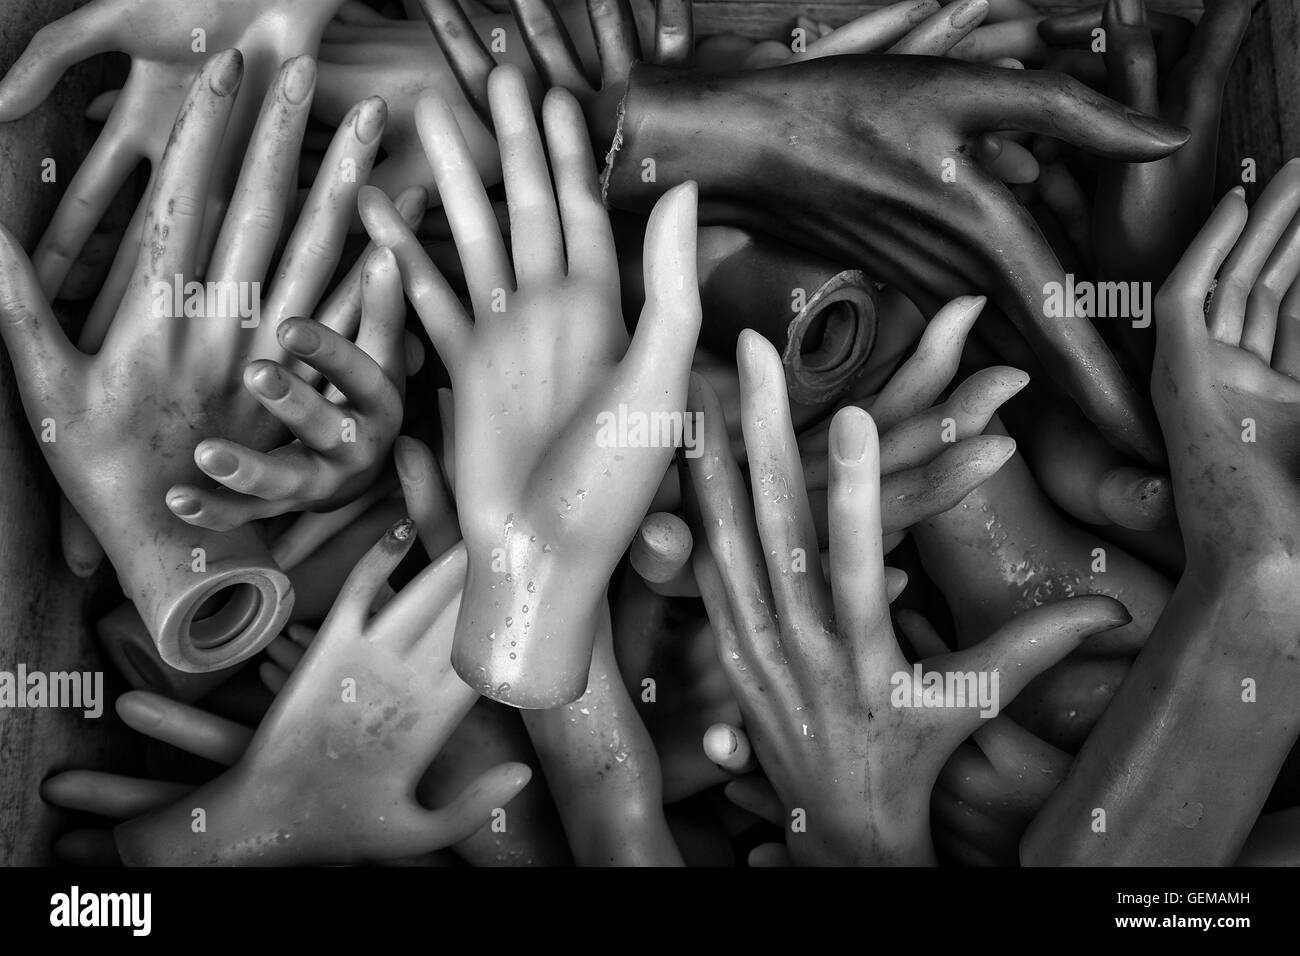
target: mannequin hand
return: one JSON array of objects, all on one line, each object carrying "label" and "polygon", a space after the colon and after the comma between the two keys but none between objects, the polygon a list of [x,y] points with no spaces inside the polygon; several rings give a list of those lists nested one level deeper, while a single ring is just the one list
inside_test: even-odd
[{"label": "mannequin hand", "polygon": [[[115,840],[127,864],[251,864],[357,862],[413,856],[452,844],[473,834],[530,780],[526,765],[505,763],[484,774],[446,808],[430,811],[415,802],[416,783],[477,698],[451,671],[449,653],[465,562],[464,549],[456,547],[426,569],[369,621],[368,609],[415,539],[411,520],[397,523],[354,569],[323,627],[254,735],[244,756],[231,770],[175,805],[118,827]],[[189,828],[192,809],[204,809],[207,832],[195,833]]]},{"label": "mannequin hand", "polygon": [[[931,790],[951,752],[981,724],[979,703],[953,698],[934,708],[894,706],[896,675],[902,674],[911,687],[911,667],[896,643],[890,623],[880,542],[878,455],[874,422],[861,409],[842,409],[831,426],[831,581],[824,580],[819,562],[799,560],[815,546],[802,474],[795,454],[778,355],[756,335],[746,334],[739,345],[745,427],[758,529],[747,513],[748,500],[718,424],[722,420],[704,383],[693,380],[692,404],[704,412],[706,455],[691,461],[691,477],[709,547],[696,549],[696,572],[756,755],[781,800],[790,823],[786,846],[798,863],[933,863],[928,813]],[[926,672],[973,672],[991,685],[993,673],[1001,676],[1000,702],[1008,701],[1035,675],[1060,659],[1089,634],[1125,621],[1122,606],[1108,598],[1086,597],[1032,610],[977,647],[923,662]]]},{"label": "mannequin hand", "polygon": [[616,259],[577,105],[563,90],[548,93],[544,125],[558,189],[553,193],[527,93],[520,73],[506,66],[492,74],[493,114],[503,156],[514,243],[511,262],[454,119],[441,100],[424,99],[416,116],[465,265],[474,321],[376,190],[365,192],[361,213],[376,243],[393,245],[409,295],[452,376],[457,440],[455,459],[457,507],[471,563],[454,658],[458,672],[483,694],[524,708],[557,706],[583,694],[597,609],[611,572],[635,533],[671,459],[672,447],[629,447],[600,430],[606,415],[679,413],[700,319],[695,273],[695,194],[689,184],[667,196],[650,220],[646,244],[647,304],[630,347],[620,313]]}]

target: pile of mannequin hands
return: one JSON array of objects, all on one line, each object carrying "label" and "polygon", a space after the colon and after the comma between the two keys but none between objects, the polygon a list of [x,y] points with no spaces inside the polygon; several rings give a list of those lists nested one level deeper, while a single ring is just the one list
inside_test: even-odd
[{"label": "pile of mannequin hands", "polygon": [[64,834],[55,850],[69,862],[147,864],[798,865],[1233,864],[1299,862],[1300,598],[1300,163],[1284,165],[1247,205],[1245,190],[1214,179],[1223,90],[1250,18],[1249,0],[1209,0],[1197,25],[1128,0],[1047,18],[1020,0],[903,0],[836,28],[801,17],[785,40],[693,35],[690,0],[511,0],[507,10],[448,0],[94,0],[40,30],[0,83],[0,122],[21,121],[77,62],[112,51],[131,58],[126,82],[88,105],[97,136],[31,254],[0,228],[0,327],[31,427],[62,494],[62,552],[80,576],[112,565],[126,601],[97,631],[128,684],[116,712],[147,744],[142,776],[67,769],[41,783],[46,801],[108,821]]}]

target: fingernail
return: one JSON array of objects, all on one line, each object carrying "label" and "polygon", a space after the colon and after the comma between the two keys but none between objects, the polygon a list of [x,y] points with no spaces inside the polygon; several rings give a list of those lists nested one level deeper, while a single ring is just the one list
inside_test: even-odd
[{"label": "fingernail", "polygon": [[192,516],[198,513],[200,509],[200,505],[198,501],[186,495],[179,495],[169,499],[168,504],[169,508],[175,513],[182,516]]},{"label": "fingernail", "polygon": [[361,143],[368,145],[374,141],[383,130],[387,117],[387,106],[385,101],[378,97],[372,97],[361,105],[355,128],[356,136]]},{"label": "fingernail", "polygon": [[152,694],[133,692],[130,697],[119,698],[123,707],[127,707],[134,716],[156,723],[163,719],[163,713],[157,704],[157,700]]},{"label": "fingernail", "polygon": [[390,528],[389,535],[392,540],[399,542],[404,542],[408,540],[414,532],[414,521],[408,517],[402,519],[397,522]]},{"label": "fingernail", "polygon": [[217,448],[209,448],[202,451],[200,455],[199,462],[204,471],[210,475],[217,478],[227,477],[235,473],[238,468],[238,460],[231,454],[223,449]]},{"label": "fingernail", "polygon": [[850,407],[837,414],[833,426],[833,445],[836,456],[845,464],[859,463],[864,457],[870,428],[870,416],[864,411],[855,407]]},{"label": "fingernail", "polygon": [[1244,201],[1246,196],[1246,192],[1244,186],[1238,185],[1229,191],[1229,193]]},{"label": "fingernail", "polygon": [[293,60],[286,72],[283,89],[286,99],[292,104],[300,104],[305,101],[312,88],[315,78],[315,60],[309,56],[299,56]]},{"label": "fingernail", "polygon": [[310,322],[294,322],[296,323],[282,325],[279,331],[279,337],[282,345],[288,349],[300,355],[310,355],[320,347],[320,337],[316,329],[312,328]]},{"label": "fingernail", "polygon": [[1130,111],[1127,118],[1131,124],[1140,131],[1168,145],[1182,145],[1190,137],[1190,131],[1184,127],[1161,120],[1136,111]]},{"label": "fingernail", "polygon": [[987,16],[989,5],[988,0],[970,0],[957,9],[950,17],[950,22],[953,27],[960,29]]},{"label": "fingernail", "polygon": [[210,88],[220,96],[230,95],[238,86],[242,76],[243,60],[242,54],[237,50],[229,50],[217,55],[221,60],[215,68],[210,78]]},{"label": "fingernail", "polygon": [[393,450],[394,463],[400,479],[404,483],[415,487],[423,483],[424,475],[418,470],[412,468],[412,458],[419,452],[415,440],[407,436],[399,436],[394,443]]},{"label": "fingernail", "polygon": [[694,180],[689,180],[680,185],[681,193],[677,201],[677,210],[679,235],[684,235],[694,231],[696,227],[698,194],[698,185]]},{"label": "fingernail", "polygon": [[275,400],[281,399],[288,395],[290,390],[290,384],[286,376],[282,374],[278,366],[271,364],[266,364],[252,373],[252,382],[259,393],[268,398]]},{"label": "fingernail", "polygon": [[1116,17],[1121,24],[1128,26],[1141,26],[1146,24],[1146,14],[1143,0],[1114,0],[1114,6]]},{"label": "fingernail", "polygon": [[427,189],[421,186],[413,186],[400,193],[394,204],[403,220],[413,227],[422,218],[428,203],[429,196]]}]

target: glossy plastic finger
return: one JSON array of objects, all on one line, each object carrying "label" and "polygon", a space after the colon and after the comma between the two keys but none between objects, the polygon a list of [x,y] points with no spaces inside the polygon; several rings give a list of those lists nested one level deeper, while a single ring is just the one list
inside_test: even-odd
[{"label": "glossy plastic finger", "polygon": [[511,246],[516,282],[521,286],[563,273],[565,267],[559,213],[556,206],[549,168],[523,75],[516,67],[502,66],[489,76],[489,98],[502,160],[503,175],[511,221]]},{"label": "glossy plastic finger", "polygon": [[904,54],[936,56],[943,55],[983,22],[989,11],[989,0],[955,0],[913,29],[886,51],[890,54],[900,55]]},{"label": "glossy plastic finger", "polygon": [[292,195],[301,140],[307,123],[316,77],[316,62],[308,55],[288,61],[281,69],[271,93],[265,99],[245,155],[238,180],[209,261],[208,276],[217,281],[263,282],[280,238],[286,210],[286,197]]},{"label": "glossy plastic finger", "polygon": [[187,704],[177,702],[150,691],[134,690],[121,695],[116,702],[117,713],[126,725],[145,735],[224,766],[232,765],[244,754],[253,732],[249,728]]}]

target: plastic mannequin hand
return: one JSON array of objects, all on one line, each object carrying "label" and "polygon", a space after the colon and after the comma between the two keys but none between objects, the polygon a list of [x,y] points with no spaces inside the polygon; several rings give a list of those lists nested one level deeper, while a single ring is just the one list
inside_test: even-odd
[{"label": "plastic mannequin hand", "polygon": [[716,643],[708,621],[691,604],[652,593],[636,575],[625,575],[617,599],[611,605],[615,649],[624,684],[652,739],[661,767],[665,802],[672,804],[730,779],[730,774],[719,769],[701,749],[700,741],[707,728],[716,723],[739,724],[741,714],[716,651]]},{"label": "plastic mannequin hand", "polygon": [[422,99],[416,118],[466,267],[474,321],[376,189],[365,191],[361,216],[378,244],[392,243],[411,299],[451,374],[455,409],[457,507],[471,562],[453,660],[461,677],[485,695],[519,707],[551,707],[574,700],[585,691],[599,603],[611,573],[638,528],[672,456],[672,441],[654,443],[645,435],[610,436],[602,421],[680,413],[700,319],[695,273],[695,194],[691,184],[676,190],[656,209],[648,226],[645,258],[648,299],[630,347],[620,312],[616,261],[607,216],[600,203],[578,104],[561,89],[548,93],[543,120],[558,189],[553,192],[526,88],[519,71],[503,66],[491,75],[493,115],[501,147],[514,242],[511,262],[452,114],[439,99]]},{"label": "plastic mannequin hand", "polygon": [[[624,92],[630,63],[642,59],[643,39],[653,62],[666,64],[690,62],[693,44],[691,0],[656,0],[652,26],[648,3],[619,0],[587,4],[590,27],[578,22],[585,19],[581,4],[566,3],[563,17],[551,0],[512,0],[511,5],[528,54],[545,88],[566,88],[582,105],[598,155],[603,152],[614,132],[617,105]],[[487,79],[498,62],[483,44],[458,0],[420,0],[421,7],[450,67],[464,93],[488,127],[492,128]],[[599,84],[589,80],[592,42],[599,65]]]},{"label": "plastic mannequin hand", "polygon": [[659,757],[623,683],[614,653],[608,606],[602,600],[588,686],[583,696],[567,705],[546,710],[524,710],[523,718],[562,820],[576,864],[580,866],[682,866],[682,860],[664,816]]},{"label": "plastic mannequin hand", "polygon": [[756,43],[749,50],[735,49],[728,60],[707,62],[701,57],[701,66],[713,72],[726,72],[733,69],[760,69],[832,55],[883,52],[938,56],[945,54],[979,26],[989,13],[989,0],[955,0],[941,8],[938,0],[903,0],[865,14],[825,35],[812,38],[792,32],[793,43],[769,41]]},{"label": "plastic mannequin hand", "polygon": [[[414,526],[408,519],[396,525],[355,567],[326,623],[258,729],[242,759],[232,769],[175,805],[118,827],[114,837],[127,864],[194,864],[259,865],[355,862],[411,856],[450,845],[475,833],[528,782],[531,772],[525,764],[503,764],[481,776],[448,807],[430,812],[415,801],[416,784],[477,697],[450,669],[449,652],[465,561],[464,549],[457,547],[424,570],[368,622],[368,609],[414,541]],[[191,831],[192,811],[205,811],[206,833]]]},{"label": "plastic mannequin hand", "polygon": [[[1157,286],[1170,273],[1185,248],[1207,218],[1212,207],[1222,99],[1228,74],[1251,19],[1251,0],[1210,0],[1186,53],[1162,80],[1158,77],[1155,47],[1143,0],[1110,0],[1105,9],[1106,61],[1110,95],[1130,107],[1191,129],[1191,138],[1177,153],[1150,163],[1115,162],[1104,164],[1094,203],[1094,246],[1101,273],[1108,279],[1153,281]],[[1154,343],[1143,351],[1149,358]]]},{"label": "plastic mannequin hand", "polygon": [[[216,159],[216,149],[242,75],[240,54],[229,50],[210,59],[190,90],[146,209],[143,254],[107,332],[94,337],[93,356],[74,349],[54,319],[31,265],[9,233],[0,232],[3,331],[32,426],[45,437],[41,447],[69,500],[103,544],[168,664],[188,672],[214,669],[247,658],[275,634],[292,605],[287,582],[248,525],[224,532],[188,527],[167,509],[165,494],[174,484],[194,481],[201,473],[192,462],[200,439],[216,434],[254,450],[274,446],[286,422],[307,429],[316,411],[297,390],[286,399],[237,387],[237,374],[250,359],[306,358],[340,381],[355,402],[383,407],[366,418],[380,431],[395,414],[397,401],[356,371],[362,359],[339,342],[329,349],[284,351],[300,332],[318,330],[302,320],[280,324],[281,317],[314,309],[338,260],[357,184],[347,182],[349,169],[365,179],[384,121],[381,101],[363,102],[336,137],[329,172],[317,182],[280,259],[271,293],[263,298],[258,285],[274,253],[298,139],[306,119],[306,102],[291,100],[290,91],[310,88],[313,63],[303,57],[285,65],[267,100],[207,273],[207,286],[184,281],[195,274],[200,212]],[[345,451],[331,481],[362,474],[360,458],[383,452],[383,436],[358,434],[360,455]],[[395,315],[387,314],[363,343],[387,350],[395,333]],[[195,612],[208,598],[234,587],[223,610],[196,625]],[[263,503],[236,502],[220,525],[239,512],[280,513]],[[266,363],[256,363],[245,379],[254,387],[264,380]],[[400,299],[386,295],[370,304],[400,310]]]},{"label": "plastic mannequin hand", "polygon": [[[416,795],[425,807],[448,804],[479,775],[500,763],[517,762],[537,766],[537,759],[517,715],[508,708],[480,699],[462,722],[458,724],[419,783]],[[495,815],[492,821],[452,847],[457,856],[474,866],[519,865],[566,865],[572,860],[553,804],[545,787],[527,787],[511,802],[505,817]],[[425,551],[437,558],[460,542],[455,514],[432,454],[422,442],[405,436],[397,442],[395,459],[405,501]],[[316,633],[309,628],[293,626],[267,647],[268,660],[262,664],[258,673],[274,694],[280,692],[309,649]]]},{"label": "plastic mannequin hand", "polygon": [[[1300,728],[1294,692],[1300,617],[1295,601],[1300,419],[1300,352],[1291,290],[1300,267],[1300,163],[1294,160],[1279,171],[1249,214],[1240,188],[1224,197],[1156,298],[1157,350],[1151,391],[1169,445],[1176,510],[1188,553],[1185,572],[1128,677],[1086,742],[1070,774],[1029,829],[1022,844],[1022,861],[1162,865],[1228,865],[1236,859]],[[1103,808],[1109,821],[1106,833],[1091,832],[1094,808]],[[1208,317],[1203,303],[1215,287]]]},{"label": "plastic mannequin hand", "polygon": [[[117,94],[105,127],[71,183],[32,257],[42,289],[52,300],[107,209],[143,158],[150,162],[152,175],[145,202],[155,185],[175,118],[210,51],[238,48],[245,58],[244,84],[248,95],[233,105],[227,139],[215,158],[209,189],[193,198],[205,205],[207,228],[215,228],[226,193],[234,180],[264,92],[273,87],[279,66],[287,59],[316,52],[321,32],[342,0],[128,0],[94,0],[40,30],[0,82],[0,122],[18,120],[42,103],[65,72],[76,63],[105,52],[118,51],[131,57],[131,70],[125,87]],[[130,225],[107,284],[120,296],[135,264],[144,207]]]},{"label": "plastic mannequin hand", "polygon": [[[433,188],[434,178],[415,129],[415,108],[420,93],[427,89],[438,90],[454,113],[485,186],[500,183],[500,159],[493,136],[463,94],[427,24],[420,20],[398,20],[379,17],[361,22],[333,22],[326,28],[321,48],[320,77],[312,114],[331,126],[337,125],[355,101],[369,95],[381,95],[391,111],[383,145],[388,158],[376,166],[369,183],[392,195],[414,183]],[[508,14],[475,15],[468,21],[481,42],[492,42],[502,61],[522,68],[532,89],[540,88],[514,17]],[[584,63],[595,65],[596,59],[585,7],[581,0],[564,0],[559,9]]]},{"label": "plastic mannequin hand", "polygon": [[[1026,690],[1010,710],[1032,732],[1062,748],[1076,750],[1127,672],[1129,658],[1142,647],[1169,599],[1171,585],[1162,575],[1092,531],[1066,523],[1043,496],[1018,453],[951,510],[916,525],[911,532],[928,575],[943,592],[956,624],[958,646],[973,646],[1032,606],[1082,594],[1105,594],[1123,603],[1131,615],[1131,622],[1093,640]],[[988,430],[996,435],[1004,430],[995,417]]]},{"label": "plastic mannequin hand", "polygon": [[[746,333],[739,346],[745,430],[753,486],[755,525],[737,466],[728,450],[714,398],[700,378],[692,381],[692,409],[704,412],[705,454],[689,462],[707,547],[696,547],[696,573],[756,756],[780,798],[790,827],[785,842],[797,863],[933,863],[928,817],[931,790],[951,752],[980,724],[980,705],[950,696],[935,708],[894,706],[893,674],[903,674],[911,687],[911,666],[898,647],[889,620],[880,538],[878,457],[874,422],[861,409],[842,409],[831,426],[831,581],[824,580],[819,562],[800,559],[816,546],[787,406],[779,358],[759,336]],[[1035,674],[1074,648],[1088,634],[1126,621],[1125,611],[1109,598],[1089,597],[1033,610],[978,647],[923,662],[927,671],[1000,675],[1000,701],[1005,704]]]},{"label": "plastic mannequin hand", "polygon": [[[971,289],[988,288],[1037,352],[1046,367],[1112,441],[1155,461],[1163,455],[1152,417],[1089,322],[1045,318],[1043,291],[1047,282],[1064,280],[1064,273],[1028,215],[1009,192],[959,147],[985,133],[1011,128],[1050,133],[1105,157],[1130,160],[1153,159],[1174,152],[1187,137],[1184,129],[1128,111],[1064,76],[966,64],[945,59],[860,56],[825,58],[770,70],[713,76],[632,65],[619,139],[605,174],[610,205],[641,211],[670,184],[697,177],[708,224],[723,222],[774,234],[835,261],[860,263],[873,277],[895,284],[925,311],[936,311],[943,300]],[[654,182],[642,182],[641,169],[654,160]],[[886,98],[898,108],[864,110]],[[922,251],[944,248],[942,260]],[[877,210],[864,221],[860,209]]]},{"label": "plastic mannequin hand", "polygon": [[[996,409],[1025,386],[1028,377],[1016,369],[1001,367],[981,370],[962,383],[944,403],[932,404],[948,386],[957,367],[967,335],[984,304],[984,297],[961,297],[944,307],[927,327],[916,350],[877,394],[853,403],[870,412],[883,432],[880,445],[882,527],[890,545],[898,543],[900,533],[917,522],[947,511],[999,468],[1014,453],[1015,444],[1004,436],[980,435]],[[825,423],[800,435],[799,444],[820,544],[826,544],[828,467],[826,457],[828,434]]]},{"label": "plastic mannequin hand", "polygon": [[[969,740],[957,748],[943,768],[932,797],[931,810],[936,846],[942,857],[967,866],[1017,866],[1019,842],[1023,832],[1054,788],[1063,780],[1071,762],[1070,756],[1020,727],[1003,713],[982,723]],[[905,609],[897,614],[898,623],[915,652],[922,657],[940,656],[950,650],[920,614]]]},{"label": "plastic mannequin hand", "polygon": [[1038,483],[1054,504],[1083,523],[1100,526],[1115,524],[1132,530],[1149,531],[1173,524],[1173,500],[1169,477],[1133,466],[1100,438],[1095,428],[1072,407],[1036,389],[1027,396],[1029,401],[1015,404],[1002,414],[1015,434]]}]

